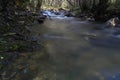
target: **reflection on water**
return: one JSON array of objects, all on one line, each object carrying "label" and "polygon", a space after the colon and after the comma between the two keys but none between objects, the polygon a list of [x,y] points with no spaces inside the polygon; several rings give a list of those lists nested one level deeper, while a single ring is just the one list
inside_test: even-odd
[{"label": "reflection on water", "polygon": [[[39,36],[42,41],[45,41],[45,45],[46,49],[50,56],[50,58],[53,61],[51,65],[54,66],[54,79],[59,80],[120,80],[119,76],[120,74],[120,50],[120,46],[114,47],[111,46],[116,45],[120,45],[119,39],[118,41],[117,39],[114,43],[114,39],[108,34],[103,31],[97,31],[92,28],[96,25],[96,24],[85,22],[84,21],[80,22],[73,18],[71,19],[55,19],[55,18],[50,21],[51,20],[47,20],[42,26],[36,26],[36,29],[34,26],[33,30],[37,32],[35,33],[39,33],[40,30],[41,32],[41,27],[43,28],[42,31],[43,32],[42,36]],[[40,79],[40,77],[38,77],[42,74],[40,74],[33,80],[54,80],[52,79]],[[95,45],[97,44],[102,44],[100,45]],[[48,77],[50,76],[45,76]]]}]

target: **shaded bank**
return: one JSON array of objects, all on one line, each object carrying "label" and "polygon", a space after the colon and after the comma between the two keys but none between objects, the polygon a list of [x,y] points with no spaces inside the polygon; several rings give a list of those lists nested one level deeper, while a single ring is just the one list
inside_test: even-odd
[{"label": "shaded bank", "polygon": [[[46,49],[45,50],[45,45],[44,41],[41,41],[39,37],[42,35],[42,31],[40,27],[42,27],[42,26],[38,24],[36,25],[30,27],[31,31],[31,35],[30,38],[31,36],[35,39],[32,41],[30,41],[30,43],[27,41],[23,41],[25,42],[20,45],[26,45],[24,49],[23,47],[19,48],[22,50],[18,51],[19,50],[13,51],[1,52],[2,57],[3,57],[5,58],[1,59],[2,66],[0,72],[1,77],[0,78],[2,80],[10,80],[10,79],[14,80],[18,79],[16,80],[27,80],[31,79],[32,80],[37,76],[39,71],[41,71],[41,74],[44,74],[40,77],[44,79],[45,77],[43,76],[47,73],[50,73],[51,76],[52,72],[48,70],[47,69],[48,65],[49,67],[50,68],[52,60],[49,59],[49,55]],[[36,27],[36,29],[39,25],[39,33],[36,32],[34,28]],[[20,40],[19,43],[21,43]],[[52,67],[51,68],[52,70]]]}]

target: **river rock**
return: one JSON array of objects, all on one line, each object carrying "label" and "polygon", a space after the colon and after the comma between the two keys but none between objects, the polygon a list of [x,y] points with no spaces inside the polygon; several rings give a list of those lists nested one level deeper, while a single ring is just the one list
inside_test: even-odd
[{"label": "river rock", "polygon": [[112,18],[106,22],[107,27],[113,27],[111,28],[118,27],[119,22],[119,18],[117,17],[113,17],[115,18]]},{"label": "river rock", "polygon": [[44,20],[42,19],[37,19],[37,20],[40,24],[44,22]]},{"label": "river rock", "polygon": [[90,17],[86,19],[88,20],[86,21],[94,22],[96,20],[94,18]]},{"label": "river rock", "polygon": [[72,12],[68,11],[67,11],[63,14],[68,17],[73,17],[74,15]]}]

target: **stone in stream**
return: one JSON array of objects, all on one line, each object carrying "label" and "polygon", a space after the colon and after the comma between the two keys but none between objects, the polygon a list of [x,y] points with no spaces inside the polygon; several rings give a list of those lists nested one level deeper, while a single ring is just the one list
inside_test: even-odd
[{"label": "stone in stream", "polygon": [[96,20],[92,17],[90,17],[86,19],[88,20],[86,21],[94,22]]},{"label": "stone in stream", "polygon": [[45,21],[41,19],[37,19],[37,20],[39,23],[43,23]]},{"label": "stone in stream", "polygon": [[70,11],[65,11],[64,15],[68,17],[74,17],[75,15]]},{"label": "stone in stream", "polygon": [[40,24],[44,22],[47,17],[44,15],[40,15],[42,16],[38,16],[34,19],[39,23],[40,23]]},{"label": "stone in stream", "polygon": [[115,18],[112,18],[106,22],[108,28],[109,27],[113,27],[111,28],[117,27],[119,22],[119,18],[117,17],[113,17]]}]

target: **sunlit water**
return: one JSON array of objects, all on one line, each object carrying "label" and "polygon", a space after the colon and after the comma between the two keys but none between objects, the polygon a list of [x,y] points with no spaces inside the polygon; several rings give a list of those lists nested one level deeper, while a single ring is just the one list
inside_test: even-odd
[{"label": "sunlit water", "polygon": [[[33,79],[36,80],[120,80],[120,40],[111,36],[111,34],[103,30],[96,30],[92,28],[95,26],[103,26],[103,24],[91,23],[87,21],[80,21],[79,19],[63,17],[57,16],[59,17],[52,17],[52,20],[46,20],[44,24],[36,26],[35,26],[32,28],[34,32],[39,34],[42,31],[43,34],[39,36],[38,37],[39,40],[45,42],[45,47],[50,56],[51,64],[52,62],[51,66],[53,66],[52,70],[50,70],[53,75],[54,75],[51,79],[49,76],[45,76],[49,78],[45,79],[41,79],[41,72],[38,72],[38,74],[36,78]],[[39,63],[38,63],[34,65],[39,65]],[[48,67],[48,69],[51,69],[49,66]],[[36,53],[39,55],[39,52]]]}]

